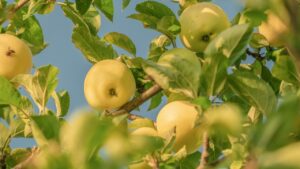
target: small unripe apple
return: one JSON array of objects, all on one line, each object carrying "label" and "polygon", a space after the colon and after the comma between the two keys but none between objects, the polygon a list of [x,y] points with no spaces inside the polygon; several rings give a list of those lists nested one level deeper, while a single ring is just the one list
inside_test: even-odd
[{"label": "small unripe apple", "polygon": [[176,136],[174,146],[174,150],[177,151],[185,146],[187,153],[193,153],[198,149],[201,144],[201,140],[200,140],[202,132],[201,132],[200,128],[194,126],[198,117],[198,112],[196,106],[192,104],[185,101],[175,101],[169,103],[162,108],[159,113],[157,117],[157,130],[159,135],[164,138],[168,139],[172,133],[172,130],[175,129],[175,134]]},{"label": "small unripe apple", "polygon": [[288,28],[284,22],[277,16],[273,13],[272,12],[268,12],[267,15],[268,17],[267,21],[263,22],[259,27],[258,29],[260,34],[264,35],[269,42],[270,45],[275,47],[279,47],[284,45],[284,43],[288,30]]},{"label": "small unripe apple", "polygon": [[98,109],[115,109],[123,105],[130,100],[133,96],[135,92],[136,88],[135,80],[133,74],[127,66],[121,62],[115,60],[111,60],[103,60],[95,64],[89,71],[86,76],[84,83],[84,93],[88,103],[91,106]]},{"label": "small unripe apple", "polygon": [[15,36],[8,34],[0,34],[0,75],[6,77],[7,79],[11,79],[17,75],[20,74],[24,74],[30,72],[30,71],[32,67],[32,55],[31,51],[27,45],[22,40]]},{"label": "small unripe apple", "polygon": [[197,3],[186,8],[183,12],[180,17],[181,31],[180,36],[181,40],[185,47],[196,52],[203,52],[209,43],[221,32],[229,27],[230,23],[228,18],[225,12],[218,6],[212,3],[206,2]]}]

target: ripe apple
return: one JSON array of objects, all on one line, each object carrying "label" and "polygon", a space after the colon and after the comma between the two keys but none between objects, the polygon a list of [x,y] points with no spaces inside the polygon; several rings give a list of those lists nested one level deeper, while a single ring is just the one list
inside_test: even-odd
[{"label": "ripe apple", "polygon": [[123,105],[131,99],[135,92],[136,88],[135,80],[131,71],[126,65],[121,62],[114,60],[106,59],[108,60],[103,60],[95,64],[89,71],[86,76],[84,83],[84,93],[88,103],[93,107],[99,109],[115,109]]},{"label": "ripe apple", "polygon": [[203,128],[195,127],[195,124],[198,117],[198,112],[196,107],[192,104],[185,101],[175,101],[169,103],[162,108],[159,113],[157,117],[157,129],[159,136],[168,139],[172,133],[172,130],[175,129],[176,135],[174,146],[174,150],[177,151],[185,146],[187,153],[192,153],[196,151],[202,143],[201,139],[202,133]]},{"label": "ripe apple", "polygon": [[0,75],[6,77],[7,79],[11,79],[17,75],[19,74],[23,74],[27,73],[31,70],[32,66],[32,55],[31,51],[27,45],[20,39],[15,36],[7,34],[0,34]]},{"label": "ripe apple", "polygon": [[258,29],[260,34],[264,35],[269,42],[270,45],[276,47],[283,46],[286,35],[288,31],[288,28],[284,22],[277,16],[273,13],[269,11],[267,14],[268,18],[267,21],[263,22],[259,27]]},{"label": "ripe apple", "polygon": [[203,3],[198,3],[190,6],[186,8],[183,12],[180,17],[181,31],[180,36],[181,40],[185,47],[192,50],[196,52],[203,52],[211,40],[215,38],[218,34],[229,27],[230,23],[228,18],[225,12],[218,6],[212,3],[206,2],[201,2]]}]

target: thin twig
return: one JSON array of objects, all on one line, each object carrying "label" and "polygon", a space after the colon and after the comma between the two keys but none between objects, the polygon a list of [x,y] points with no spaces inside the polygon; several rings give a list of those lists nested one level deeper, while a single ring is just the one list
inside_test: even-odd
[{"label": "thin twig", "polygon": [[261,54],[253,52],[248,49],[246,49],[246,54],[250,55],[251,56],[260,61],[264,60],[266,58],[261,55]]},{"label": "thin twig", "polygon": [[203,150],[202,152],[199,167],[198,165],[197,169],[205,169],[206,165],[207,167],[208,162],[209,152],[208,153],[209,149],[208,151],[209,147],[209,139],[208,134],[209,133],[205,132],[203,134]]},{"label": "thin twig", "polygon": [[246,162],[243,168],[244,169],[258,169],[258,162],[256,157],[252,154],[251,153],[248,157]]},{"label": "thin twig", "polygon": [[12,169],[21,169],[29,165],[37,154],[38,154],[40,149],[36,147],[35,147],[33,148],[32,149],[31,154],[28,158],[17,165]]},{"label": "thin twig", "polygon": [[30,0],[20,0],[15,6],[12,11],[14,14],[16,12],[28,3]]},{"label": "thin twig", "polygon": [[135,109],[149,99],[153,96],[160,92],[162,89],[158,84],[154,84],[151,88],[148,89],[144,92],[138,97],[137,97],[123,106],[118,110],[114,112],[109,113],[106,115],[112,116],[116,116],[126,114],[129,114],[128,119],[129,118],[130,119],[139,118],[137,117],[139,116],[130,114],[129,113]]},{"label": "thin twig", "polygon": [[159,163],[157,159],[154,157],[152,157],[150,161],[149,162],[149,163],[152,168],[153,169],[161,169],[159,167]]}]

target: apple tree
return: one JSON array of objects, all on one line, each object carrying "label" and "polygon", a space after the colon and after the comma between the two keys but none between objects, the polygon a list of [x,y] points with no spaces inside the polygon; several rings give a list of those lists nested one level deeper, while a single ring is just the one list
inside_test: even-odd
[{"label": "apple tree", "polygon": [[[0,169],[71,169],[75,168],[88,169],[100,168],[105,169],[207,169],[211,168],[246,169],[300,169],[300,161],[300,4],[299,0],[243,0],[244,8],[231,20],[220,6],[209,0],[171,0],[178,5],[178,11],[174,11],[161,0],[143,0],[136,2],[128,0],[117,1],[109,0],[81,0],[58,2],[54,0],[18,0],[14,1],[0,0]],[[53,65],[47,64],[41,67],[34,67],[32,57],[36,57],[47,47],[37,15],[45,15],[53,12],[54,7],[59,7],[67,18],[74,24],[71,42],[92,65],[84,80],[84,96],[91,108],[70,119],[65,118],[69,112],[70,96],[67,90],[57,91],[59,69]],[[101,17],[106,17],[113,23],[115,3],[122,3],[123,11],[131,3],[135,3],[135,13],[126,17],[141,23],[141,29],[159,32],[159,36],[152,38],[147,56],[137,56],[135,43],[129,36],[118,32],[111,32],[99,37]],[[159,112],[154,120],[133,113],[146,101],[150,102],[148,111],[155,109]],[[36,143],[34,147],[12,148],[11,141],[16,138],[34,139]],[[49,100],[54,100],[55,108],[48,105]],[[157,110],[163,100],[167,100],[166,104]],[[117,53],[117,48],[122,49],[125,53]]]}]

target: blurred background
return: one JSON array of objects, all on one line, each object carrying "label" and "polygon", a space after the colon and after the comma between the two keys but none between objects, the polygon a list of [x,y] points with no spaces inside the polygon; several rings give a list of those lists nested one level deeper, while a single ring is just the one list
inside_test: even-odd
[{"label": "blurred background", "polygon": [[[55,10],[51,13],[47,15],[36,15],[43,29],[45,41],[48,43],[48,47],[42,52],[34,57],[34,63],[35,67],[39,67],[43,65],[52,64],[60,69],[58,90],[67,90],[69,93],[71,98],[70,109],[67,118],[69,118],[83,109],[89,107],[84,97],[83,88],[84,77],[92,65],[88,62],[77,48],[75,48],[71,41],[71,37],[73,25],[69,19],[65,17],[60,7],[56,6]],[[142,0],[132,0],[129,6],[124,10],[122,10],[122,0],[114,0],[115,9],[114,18],[114,22],[110,22],[105,16],[101,14],[101,26],[99,36],[101,37],[109,32],[119,32],[125,34],[131,38],[135,43],[137,51],[137,56],[146,57],[148,52],[149,45],[152,39],[161,34],[149,29],[144,29],[141,23],[135,20],[129,19],[126,17],[135,12],[135,7],[137,3],[142,2]],[[240,0],[214,0],[212,1],[224,9],[230,19],[232,19],[242,8],[242,4]],[[158,112],[161,107],[165,102],[165,100],[159,107],[149,112],[147,110],[149,104],[146,103],[140,107],[140,111],[134,111],[133,113],[141,115],[148,118],[155,119]],[[13,148],[20,147],[30,147],[35,145],[34,141],[30,139],[13,139],[11,145]],[[172,9],[176,14],[179,8],[179,5],[168,0],[159,0]],[[116,48],[119,54],[126,53],[125,51]],[[177,44],[179,48],[183,46],[177,38]],[[53,108],[54,104],[48,107]]]}]

